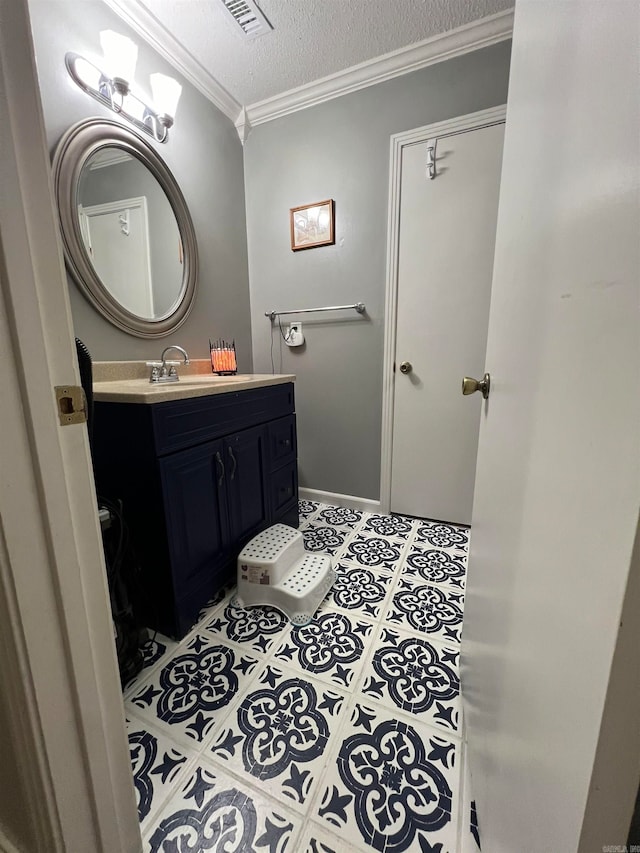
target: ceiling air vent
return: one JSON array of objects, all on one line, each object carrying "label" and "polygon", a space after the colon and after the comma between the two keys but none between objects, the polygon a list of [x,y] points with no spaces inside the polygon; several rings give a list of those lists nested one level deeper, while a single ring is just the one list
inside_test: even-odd
[{"label": "ceiling air vent", "polygon": [[271,25],[259,8],[252,0],[222,0],[223,5],[231,15],[242,31],[246,38],[255,38],[264,34],[273,29]]}]

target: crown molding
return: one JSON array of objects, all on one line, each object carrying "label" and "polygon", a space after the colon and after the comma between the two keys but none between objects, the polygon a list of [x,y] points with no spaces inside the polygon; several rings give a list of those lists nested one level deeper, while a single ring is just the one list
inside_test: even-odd
[{"label": "crown molding", "polygon": [[380,56],[275,96],[244,107],[195,59],[139,0],[102,0],[109,7],[201,93],[233,122],[243,145],[252,127],[322,103],[332,99],[511,38],[513,27],[513,10],[508,10],[479,20],[407,47]]},{"label": "crown molding", "polygon": [[174,37],[139,0],[102,0],[106,4],[142,38],[149,44],[187,80],[211,102],[235,123],[242,110],[242,105],[233,98],[230,94]]},{"label": "crown molding", "polygon": [[234,122],[240,140],[243,146],[244,145],[251,129],[251,125],[247,116],[246,109],[243,107]]},{"label": "crown molding", "polygon": [[267,99],[246,106],[246,117],[252,127],[319,104],[324,102],[464,54],[511,38],[513,29],[513,8],[484,18],[402,49],[391,52]]}]

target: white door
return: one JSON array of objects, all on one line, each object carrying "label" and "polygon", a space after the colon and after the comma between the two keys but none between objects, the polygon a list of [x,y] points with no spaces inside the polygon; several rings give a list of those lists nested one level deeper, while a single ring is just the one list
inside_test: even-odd
[{"label": "white door", "polygon": [[60,426],[53,387],[79,384],[68,292],[51,183],[51,170],[39,96],[26,0],[0,0],[0,371],[0,396],[3,402],[0,466],[0,751],[0,849],[65,853],[80,851],[137,853],[141,847],[100,532],[86,426],[79,424]]},{"label": "white door", "polygon": [[640,49],[638,3],[541,0],[517,0],[486,364],[493,384],[481,424],[462,650],[462,680],[473,792],[477,805],[482,848],[493,853],[568,853],[623,849],[637,787],[640,749],[640,593],[640,553],[632,557],[640,502],[640,191],[640,84],[637,72]]},{"label": "white door", "polygon": [[484,366],[504,130],[503,123],[438,138],[436,146],[436,176],[431,181],[426,174],[431,140],[404,147],[402,157],[398,280],[391,491],[391,511],[410,515],[469,524],[471,520],[481,402],[464,400],[459,392],[462,374],[474,375]]},{"label": "white door", "polygon": [[146,196],[102,204],[79,207],[79,219],[84,242],[98,276],[115,299],[129,311],[139,317],[154,318],[154,312],[149,244],[149,233]]}]

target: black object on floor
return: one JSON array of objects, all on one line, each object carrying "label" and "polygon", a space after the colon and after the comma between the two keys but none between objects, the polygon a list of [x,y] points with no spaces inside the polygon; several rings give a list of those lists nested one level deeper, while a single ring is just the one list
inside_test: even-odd
[{"label": "black object on floor", "polygon": [[[136,622],[131,602],[132,592],[138,568],[122,513],[120,505],[98,497],[99,509],[116,647],[121,682],[123,687],[143,668],[143,657],[140,647],[147,638],[146,629],[141,629]],[[87,403],[87,428],[91,452],[93,458],[93,387],[92,358],[86,345],[76,336],[75,341],[81,382]]]},{"label": "black object on floor", "polygon": [[103,541],[118,663],[122,687],[140,672],[143,666],[143,654],[140,647],[147,639],[147,631],[139,626],[134,614],[132,599],[136,577],[139,571],[120,505],[100,498],[100,506],[109,512],[109,523],[103,526]]}]

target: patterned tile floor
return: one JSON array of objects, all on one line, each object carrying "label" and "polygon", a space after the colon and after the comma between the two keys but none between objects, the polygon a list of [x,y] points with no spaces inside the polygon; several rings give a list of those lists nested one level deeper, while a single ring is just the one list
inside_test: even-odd
[{"label": "patterned tile floor", "polygon": [[469,790],[459,678],[459,659],[469,535],[465,528],[302,501],[299,508],[306,549],[332,555],[338,578],[309,625],[295,628],[275,609],[240,610],[229,605],[232,589],[225,590],[203,611],[196,627],[179,643],[158,635],[145,647],[145,668],[124,692],[131,756],[145,853],[250,853],[343,853],[347,851],[390,853],[472,853],[479,850],[477,818]]}]

